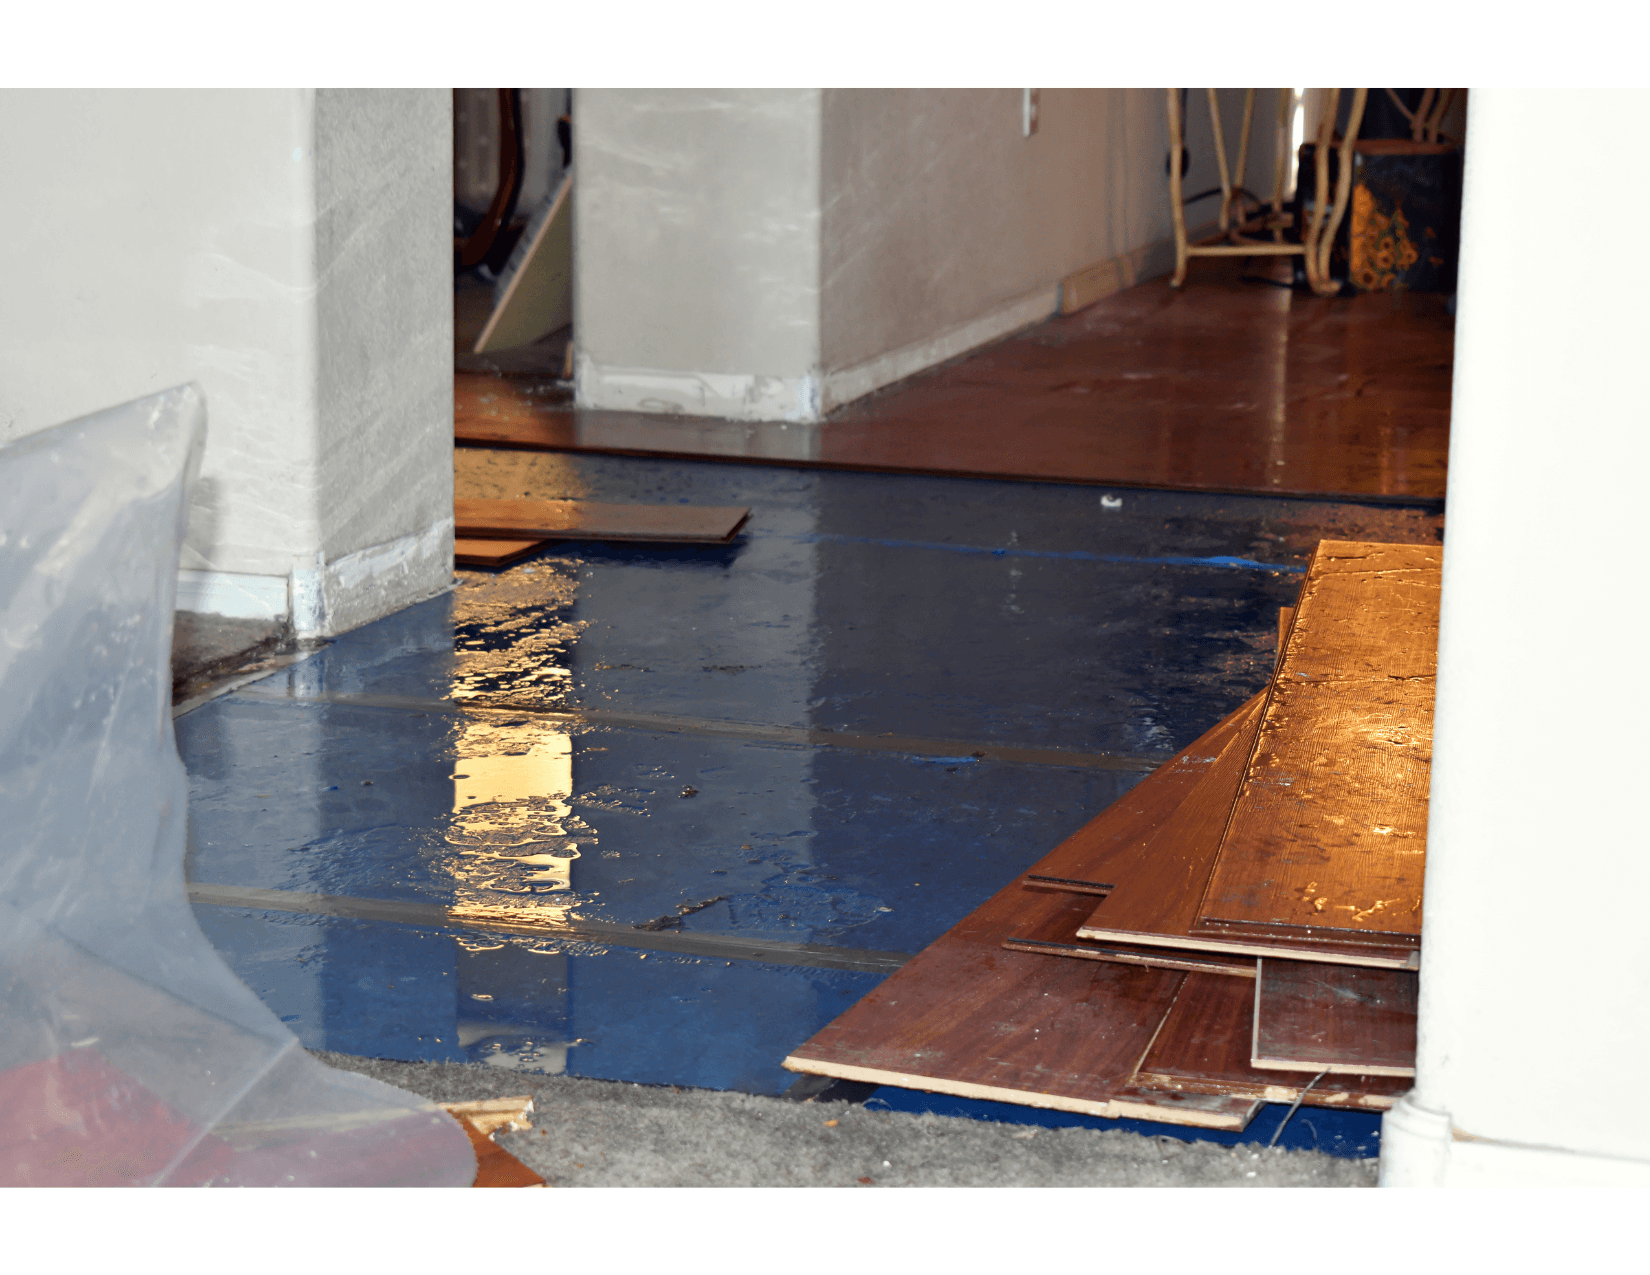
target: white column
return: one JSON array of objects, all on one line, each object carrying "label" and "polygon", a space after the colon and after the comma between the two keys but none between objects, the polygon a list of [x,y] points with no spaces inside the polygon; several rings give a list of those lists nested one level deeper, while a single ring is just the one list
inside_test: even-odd
[{"label": "white column", "polygon": [[222,614],[289,619],[300,633],[336,633],[445,588],[451,580],[451,95],[440,91],[314,90],[8,90],[0,93],[0,170],[7,172],[7,197],[0,210],[0,442],[179,383],[199,381],[208,399],[208,440],[182,562],[179,606]]},{"label": "white column", "polygon": [[1650,198],[1650,177],[1620,146],[1650,126],[1650,94],[1639,92],[1474,91],[1471,95],[1421,982],[1417,1086],[1384,1122],[1381,1181],[1390,1185],[1650,1183],[1650,1108],[1637,1095],[1650,1064],[1650,851],[1642,751],[1650,703],[1638,665],[1647,650],[1641,557],[1650,457],[1650,406],[1645,384],[1650,259],[1625,243],[1613,223],[1552,222],[1531,209],[1531,183],[1631,209]]},{"label": "white column", "polygon": [[575,311],[577,400],[580,406],[764,420],[812,421],[819,416],[820,91],[816,89],[579,90],[575,90],[573,163],[577,257]]}]

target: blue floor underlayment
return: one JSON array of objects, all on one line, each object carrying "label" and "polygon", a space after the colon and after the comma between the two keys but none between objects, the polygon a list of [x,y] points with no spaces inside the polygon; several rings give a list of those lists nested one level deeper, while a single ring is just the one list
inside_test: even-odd
[{"label": "blue floor underlayment", "polygon": [[[291,668],[185,714],[175,725],[192,786],[189,880],[232,902],[196,904],[202,927],[235,969],[312,1048],[407,1060],[465,1060],[606,1079],[780,1094],[797,1079],[778,1062],[888,975],[891,955],[915,953],[1267,682],[1278,621],[1319,538],[1435,542],[1442,515],[1418,509],[592,456],[557,456],[567,496],[627,502],[751,505],[751,521],[733,546],[662,549],[570,543],[499,573],[460,571],[457,590],[347,634]],[[1112,1127],[1226,1142],[1270,1139],[1286,1108],[1266,1107],[1240,1136],[882,1088],[869,1104],[1031,1124]],[[1283,1144],[1373,1156],[1379,1116],[1303,1108],[1288,1125]],[[638,946],[587,933],[546,938],[531,922],[621,928]],[[529,922],[516,932],[486,926],[501,915]]]}]

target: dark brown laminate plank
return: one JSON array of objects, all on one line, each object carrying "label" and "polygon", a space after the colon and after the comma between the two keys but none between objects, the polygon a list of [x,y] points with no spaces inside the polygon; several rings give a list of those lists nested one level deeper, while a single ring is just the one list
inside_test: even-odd
[{"label": "dark brown laminate plank", "polygon": [[1198,934],[1306,937],[1415,947],[1419,943],[1435,676],[1441,553],[1438,547],[1323,541],[1309,567],[1283,655],[1199,911]]},{"label": "dark brown laminate plank", "polygon": [[456,534],[459,538],[521,539],[588,539],[701,543],[727,543],[748,518],[750,508],[618,504],[570,500],[454,498]]},{"label": "dark brown laminate plank", "polygon": [[1145,966],[1150,968],[1209,973],[1253,979],[1256,975],[1257,958],[1225,957],[1218,954],[1141,946],[1103,945],[1020,937],[1005,939],[1001,945],[1005,950]]},{"label": "dark brown laminate plank", "polygon": [[[1384,1110],[1412,1086],[1408,1080],[1384,1074],[1335,1074],[1313,1081],[1322,1067],[1288,1073],[1256,1069],[1249,1056],[1249,1026],[1253,1016],[1257,986],[1254,981],[1207,974],[1188,974],[1162,1027],[1138,1070],[1139,1082],[1178,1091],[1240,1096],[1268,1102],[1294,1102],[1306,1088],[1303,1105]],[[1394,973],[1347,969],[1354,975]]]},{"label": "dark brown laminate plank", "polygon": [[[1024,888],[1017,878],[783,1061],[790,1070],[1112,1117],[1128,1116],[1233,1129],[1246,1125],[1255,1100],[1185,1092],[1158,1092],[1136,1086],[1130,1080],[1171,1004],[1183,973],[1126,964],[1058,959],[1001,949],[1001,940],[1013,927],[1043,923],[1071,932],[1092,907],[1092,896]],[[1154,772],[1030,870],[1037,875],[1094,881],[1090,865],[1112,840],[1136,841],[1169,815],[1237,726],[1229,716],[1180,755]]]},{"label": "dark brown laminate plank", "polygon": [[1261,961],[1255,991],[1250,1060],[1256,1068],[1413,1077],[1417,1034],[1418,975],[1410,971],[1323,965],[1315,962],[1266,958]]}]

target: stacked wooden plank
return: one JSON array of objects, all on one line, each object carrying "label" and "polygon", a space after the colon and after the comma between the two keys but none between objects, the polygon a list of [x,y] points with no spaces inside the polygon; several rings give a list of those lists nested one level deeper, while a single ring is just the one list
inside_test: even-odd
[{"label": "stacked wooden plank", "polygon": [[784,1061],[801,1072],[1089,1113],[1241,1129],[1262,1101],[1383,1109],[1410,1086],[1415,1044],[1415,1015],[1441,552],[1436,547],[1324,541],[1313,556],[1297,607],[1286,614],[1272,683],[974,912]]},{"label": "stacked wooden plank", "polygon": [[466,566],[500,567],[524,558],[557,540],[589,540],[675,544],[730,544],[749,516],[749,507],[717,507],[614,504],[581,500],[556,500],[459,498],[455,500],[455,564]]}]

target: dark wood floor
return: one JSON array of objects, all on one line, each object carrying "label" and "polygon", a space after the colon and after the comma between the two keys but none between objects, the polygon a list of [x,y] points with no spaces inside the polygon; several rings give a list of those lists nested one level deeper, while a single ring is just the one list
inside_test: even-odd
[{"label": "dark wood floor", "polygon": [[1432,503],[1445,493],[1454,324],[1438,294],[1406,294],[1321,298],[1243,279],[1241,262],[1201,261],[1180,293],[1158,279],[1002,340],[854,403],[812,426],[571,409],[565,391],[543,376],[459,374],[455,429],[460,443],[583,451],[717,457],[871,470],[969,475],[1111,485]]}]

